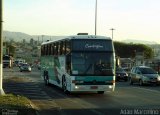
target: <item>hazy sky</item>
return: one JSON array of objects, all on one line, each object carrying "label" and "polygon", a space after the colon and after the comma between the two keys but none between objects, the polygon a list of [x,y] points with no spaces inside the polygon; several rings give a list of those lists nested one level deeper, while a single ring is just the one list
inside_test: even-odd
[{"label": "hazy sky", "polygon": [[[74,35],[80,32],[86,32],[90,34],[95,34],[95,0],[2,0],[4,1],[3,5],[4,9],[3,13],[4,13],[3,19],[4,21],[3,25],[5,30],[17,32],[23,32],[32,35]],[[134,39],[150,41],[155,41],[160,43],[160,0],[98,0],[97,9],[98,14],[97,17],[97,35],[102,35],[111,37],[111,28],[114,28],[114,39],[117,40],[130,39]]]}]

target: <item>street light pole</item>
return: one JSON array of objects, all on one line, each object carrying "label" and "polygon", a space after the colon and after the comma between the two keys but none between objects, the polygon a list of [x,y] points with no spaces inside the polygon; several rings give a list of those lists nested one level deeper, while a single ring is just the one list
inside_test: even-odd
[{"label": "street light pole", "polygon": [[97,35],[97,0],[96,0],[95,7],[95,35]]},{"label": "street light pole", "polygon": [[113,39],[113,31],[116,29],[112,28],[110,29],[112,32],[112,41]]},{"label": "street light pole", "polygon": [[3,15],[2,11],[3,13],[3,7],[2,9],[3,5],[3,0],[0,0],[0,95],[4,95],[4,92],[2,87],[3,81],[2,83],[3,75],[3,34],[2,36],[3,30],[3,17],[2,19]]}]

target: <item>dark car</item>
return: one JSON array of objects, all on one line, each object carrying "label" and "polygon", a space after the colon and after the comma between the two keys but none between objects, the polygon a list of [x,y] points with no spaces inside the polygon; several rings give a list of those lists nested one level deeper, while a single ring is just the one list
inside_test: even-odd
[{"label": "dark car", "polygon": [[28,64],[23,64],[18,68],[20,68],[20,72],[25,71],[31,72],[31,66]]},{"label": "dark car", "polygon": [[160,77],[156,71],[150,67],[144,66],[136,66],[138,67],[133,67],[130,74],[130,84],[137,83],[139,83],[139,85],[150,84],[160,84]]},{"label": "dark car", "polygon": [[18,63],[18,67],[20,68],[24,63],[20,63],[22,62]]},{"label": "dark car", "polygon": [[116,68],[116,81],[122,80],[127,81],[128,81],[128,75],[126,71],[124,69],[120,68]]}]

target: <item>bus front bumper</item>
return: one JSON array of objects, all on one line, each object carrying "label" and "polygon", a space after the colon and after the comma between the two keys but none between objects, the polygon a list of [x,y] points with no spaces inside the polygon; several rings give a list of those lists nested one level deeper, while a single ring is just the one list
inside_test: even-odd
[{"label": "bus front bumper", "polygon": [[76,91],[74,92],[79,91],[107,91],[111,92],[114,91],[115,87],[115,85],[74,85],[71,90],[71,92],[72,92]]}]

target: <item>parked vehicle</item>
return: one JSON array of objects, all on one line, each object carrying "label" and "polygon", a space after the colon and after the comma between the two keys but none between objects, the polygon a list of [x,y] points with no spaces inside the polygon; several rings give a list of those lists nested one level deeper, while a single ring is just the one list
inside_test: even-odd
[{"label": "parked vehicle", "polygon": [[116,81],[122,80],[127,81],[128,81],[128,75],[126,71],[124,69],[120,68],[116,68]]},{"label": "parked vehicle", "polygon": [[13,60],[12,56],[6,55],[4,55],[3,58],[3,68],[7,67],[11,68],[13,65]]},{"label": "parked vehicle", "polygon": [[24,63],[18,63],[18,67],[20,68]]},{"label": "parked vehicle", "polygon": [[31,72],[31,68],[29,64],[23,64],[18,68],[20,68],[20,72],[25,71]]},{"label": "parked vehicle", "polygon": [[160,84],[160,76],[158,74],[158,72],[157,72],[153,69],[149,67],[145,66],[136,66],[138,67],[133,67],[130,74],[130,84],[132,85],[134,83],[139,83],[139,85],[150,84]]},{"label": "parked vehicle", "polygon": [[20,58],[21,59],[15,59],[14,63],[16,67],[17,65],[18,67],[22,64],[25,63],[25,60]]}]

